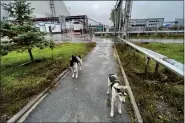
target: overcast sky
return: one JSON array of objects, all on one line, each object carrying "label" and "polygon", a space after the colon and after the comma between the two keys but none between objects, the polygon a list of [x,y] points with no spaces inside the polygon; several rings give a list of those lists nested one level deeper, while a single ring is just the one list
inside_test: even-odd
[{"label": "overcast sky", "polygon": [[[134,1],[133,4],[132,9],[132,13],[131,18],[137,19],[150,18],[154,18],[158,17],[161,18],[165,18],[165,21],[172,21],[176,19],[174,18],[183,18],[183,9],[184,5],[183,1]],[[65,4],[69,9],[71,15],[86,15],[90,18],[99,22],[101,22],[108,25],[111,25],[111,21],[109,19],[111,10],[114,6],[116,3],[116,1],[64,1]]]}]

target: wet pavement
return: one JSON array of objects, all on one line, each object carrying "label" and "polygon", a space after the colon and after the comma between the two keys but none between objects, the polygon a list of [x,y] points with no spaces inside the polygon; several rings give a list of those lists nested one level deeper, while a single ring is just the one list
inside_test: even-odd
[{"label": "wet pavement", "polygon": [[79,77],[76,79],[71,77],[72,74],[71,71],[62,79],[54,90],[48,94],[46,98],[33,110],[25,121],[26,122],[130,122],[130,119],[128,115],[124,104],[122,107],[122,115],[118,115],[117,107],[115,107],[115,114],[114,118],[110,118],[110,97],[106,94],[107,88],[107,78],[108,74],[117,72],[116,63],[115,59],[113,56],[111,40],[109,39],[96,38],[97,46],[84,58],[83,62],[82,71],[79,72]]}]

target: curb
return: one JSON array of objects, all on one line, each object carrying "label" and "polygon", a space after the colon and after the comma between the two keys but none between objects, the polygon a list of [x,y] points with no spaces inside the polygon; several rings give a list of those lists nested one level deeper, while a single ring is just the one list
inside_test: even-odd
[{"label": "curb", "polygon": [[25,107],[24,107],[17,113],[8,120],[7,123],[17,122],[29,109],[43,97],[49,90],[51,88],[58,83],[61,78],[62,78],[68,73],[69,69],[64,70],[56,79],[54,79],[51,85],[45,89],[35,97],[34,97],[29,101]]},{"label": "curb", "polygon": [[122,65],[121,61],[117,52],[117,49],[115,47],[114,42],[113,44],[115,51],[115,53],[118,59],[119,66],[121,70],[121,73],[125,82],[125,84],[128,88],[127,91],[128,89],[128,93],[130,100],[130,101],[132,105],[134,112],[136,118],[138,123],[143,123],[142,117],[141,116],[137,105],[133,94],[130,86],[125,72]]}]

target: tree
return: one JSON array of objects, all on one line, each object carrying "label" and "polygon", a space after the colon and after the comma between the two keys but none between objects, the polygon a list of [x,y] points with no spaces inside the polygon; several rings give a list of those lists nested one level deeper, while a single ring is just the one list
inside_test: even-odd
[{"label": "tree", "polygon": [[1,37],[7,36],[10,39],[9,44],[14,44],[10,46],[12,47],[7,49],[9,49],[9,51],[16,50],[21,51],[28,50],[31,62],[34,62],[34,58],[32,54],[32,49],[35,47],[42,49],[49,46],[51,48],[55,47],[54,46],[54,43],[51,41],[46,40],[44,37],[45,34],[42,32],[36,27],[35,27],[31,21],[31,15],[33,12],[33,8],[30,8],[30,3],[26,3],[26,1],[24,0],[17,0],[13,3],[3,4],[3,8],[9,12],[11,17],[14,17],[16,22],[15,24],[11,24],[7,23],[4,22],[1,26]]},{"label": "tree", "polygon": [[31,20],[31,16],[30,16],[33,12],[34,8],[30,8],[30,4],[32,3],[26,3],[26,0],[15,0],[15,2],[6,3],[2,3],[2,5],[3,9],[8,11],[9,12],[9,16],[15,18],[16,22],[21,25],[25,22],[29,22]]},{"label": "tree", "polygon": [[6,55],[7,55],[10,50],[11,49],[9,49],[11,45],[12,47],[12,44],[8,37],[14,38],[13,37],[17,35],[13,32],[9,30],[11,29],[11,24],[6,23],[2,21],[1,22],[1,42],[0,46],[1,50],[1,55],[0,53],[1,56]]},{"label": "tree", "polygon": [[34,59],[32,53],[32,49],[35,47],[39,47],[37,48],[43,49],[48,46],[53,47],[53,42],[51,43],[44,38],[44,34],[38,29],[33,26],[32,26],[28,24],[23,24],[25,25],[18,25],[13,27],[12,30],[14,30],[18,31],[18,34],[12,38],[12,40],[15,44],[12,48],[15,50],[21,51],[28,50],[29,55],[32,62],[34,61]]},{"label": "tree", "polygon": [[[115,23],[115,19],[116,15],[115,16],[116,11],[116,7],[115,5],[113,9],[111,9],[110,17],[109,20],[111,20],[115,28],[116,21]],[[123,18],[124,14],[122,10],[121,12],[121,26],[123,26]]]},{"label": "tree", "polygon": [[116,10],[115,5],[113,9],[111,9],[110,17],[109,20],[111,20],[115,28],[115,12]]}]

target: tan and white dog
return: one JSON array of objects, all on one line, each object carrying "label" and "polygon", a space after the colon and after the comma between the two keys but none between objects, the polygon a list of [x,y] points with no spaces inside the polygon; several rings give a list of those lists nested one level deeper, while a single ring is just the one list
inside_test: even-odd
[{"label": "tan and white dog", "polygon": [[109,74],[108,79],[108,89],[107,93],[109,96],[110,89],[112,94],[111,103],[111,111],[110,116],[113,117],[114,117],[114,105],[116,100],[118,99],[119,103],[118,104],[118,113],[121,114],[122,114],[122,103],[125,103],[125,99],[127,94],[126,94],[125,90],[128,88],[125,86],[120,85],[120,83],[116,75],[114,74]]}]

